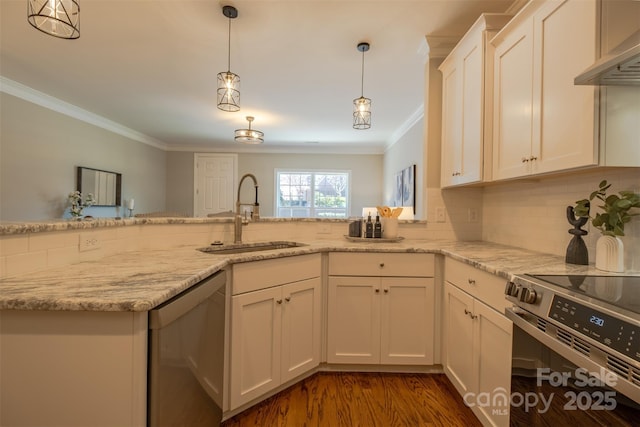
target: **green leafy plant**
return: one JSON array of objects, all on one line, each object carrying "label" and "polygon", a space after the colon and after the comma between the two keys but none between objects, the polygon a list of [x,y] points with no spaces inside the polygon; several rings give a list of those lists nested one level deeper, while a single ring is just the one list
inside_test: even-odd
[{"label": "green leafy plant", "polygon": [[[640,212],[630,211],[634,208],[640,208],[640,195],[630,191],[620,191],[618,195],[614,194],[607,196],[607,190],[612,186],[605,180],[600,182],[598,190],[591,193],[588,199],[584,199],[577,201],[574,210],[576,216],[583,217],[589,217],[593,226],[601,231],[603,235],[614,236],[624,236],[624,226],[631,220],[632,216],[640,215]],[[604,212],[595,214],[595,218],[590,216],[591,201],[595,199],[601,200],[604,204],[599,206]]]}]

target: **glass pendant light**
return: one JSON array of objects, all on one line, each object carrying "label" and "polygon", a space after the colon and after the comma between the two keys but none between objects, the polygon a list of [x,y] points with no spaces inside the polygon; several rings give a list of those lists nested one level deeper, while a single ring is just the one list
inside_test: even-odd
[{"label": "glass pendant light", "polygon": [[231,72],[230,69],[230,52],[231,24],[231,20],[236,18],[238,16],[238,12],[236,8],[232,6],[223,6],[223,15],[227,17],[229,22],[228,37],[228,70],[217,74],[217,108],[229,112],[235,112],[240,110],[240,93],[239,89],[240,85],[240,79],[238,75]]},{"label": "glass pendant light", "polygon": [[76,39],[80,37],[79,20],[79,3],[75,0],[28,0],[28,22],[35,28],[47,34],[64,39]]},{"label": "glass pendant light", "polygon": [[249,122],[248,129],[237,129],[235,132],[235,141],[247,144],[260,144],[264,142],[264,133],[257,130],[251,129],[251,123],[255,118],[251,116],[247,116],[246,119]]},{"label": "glass pendant light", "polygon": [[369,43],[362,42],[357,45],[358,51],[362,52],[362,67],[361,90],[361,97],[353,100],[354,107],[353,118],[353,128],[360,130],[369,129],[371,126],[371,99],[363,97],[364,67],[364,52],[368,51],[370,47]]}]

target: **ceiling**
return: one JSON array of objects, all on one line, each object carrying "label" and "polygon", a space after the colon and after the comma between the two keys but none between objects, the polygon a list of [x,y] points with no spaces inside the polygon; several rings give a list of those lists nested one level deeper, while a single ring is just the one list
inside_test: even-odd
[{"label": "ceiling", "polygon": [[[147,142],[169,150],[327,152],[381,152],[401,136],[405,129],[422,116],[424,67],[427,56],[426,35],[462,35],[482,12],[505,12],[514,0],[253,0],[80,0],[81,37],[76,40],[60,40],[33,29],[26,20],[27,0],[0,0],[0,73],[4,87],[15,82],[68,103],[118,125]],[[227,70],[229,20],[221,13],[224,4],[236,6],[239,16],[231,22],[231,70],[241,78],[241,110],[233,114],[216,109],[216,73]],[[366,131],[352,129],[352,101],[361,95],[362,54],[355,48],[360,41],[368,41],[372,48],[364,54],[364,96],[372,99],[372,127]],[[246,127],[248,115],[256,117],[252,127],[265,132],[265,143],[259,146],[241,145],[233,141],[233,130]]]}]

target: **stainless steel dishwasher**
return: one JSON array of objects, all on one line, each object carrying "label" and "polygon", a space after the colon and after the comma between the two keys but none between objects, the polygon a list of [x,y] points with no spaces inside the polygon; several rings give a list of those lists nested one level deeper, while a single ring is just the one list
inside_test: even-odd
[{"label": "stainless steel dishwasher", "polygon": [[221,422],[223,401],[226,287],[226,275],[223,270],[159,306],[149,312],[148,419],[148,425],[152,427],[173,426],[206,427],[219,426]]}]

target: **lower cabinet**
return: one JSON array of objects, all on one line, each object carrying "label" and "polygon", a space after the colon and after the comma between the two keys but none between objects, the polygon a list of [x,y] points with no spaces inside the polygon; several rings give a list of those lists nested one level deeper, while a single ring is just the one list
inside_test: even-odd
[{"label": "lower cabinet", "polygon": [[433,341],[434,283],[433,278],[387,278],[365,277],[329,277],[328,316],[328,363],[390,364],[413,365],[429,365],[433,363]]},{"label": "lower cabinet", "polygon": [[[504,315],[450,283],[445,282],[444,293],[444,349],[443,365],[446,374],[468,405],[485,425],[502,426],[509,426],[509,405],[511,370],[512,324]],[[496,402],[505,402],[504,406],[491,405]]]},{"label": "lower cabinet", "polygon": [[428,365],[434,364],[435,290],[433,277],[434,265],[433,254],[399,254],[331,253],[329,259],[327,338],[327,363],[369,364]]},{"label": "lower cabinet", "polygon": [[320,360],[321,302],[321,286],[319,256],[317,268],[314,272],[306,272],[317,276],[309,278],[253,291],[232,296],[231,308],[230,409],[235,409],[288,381],[318,366]]}]

